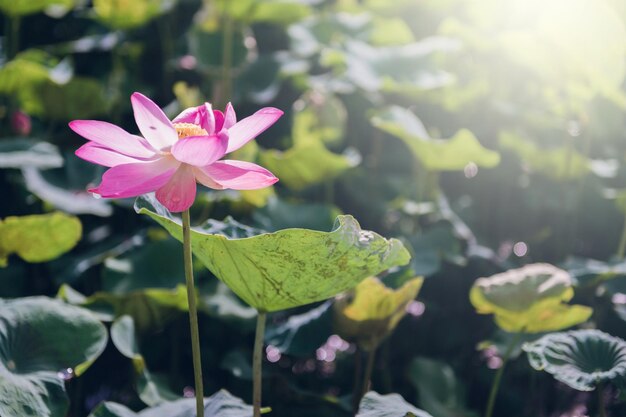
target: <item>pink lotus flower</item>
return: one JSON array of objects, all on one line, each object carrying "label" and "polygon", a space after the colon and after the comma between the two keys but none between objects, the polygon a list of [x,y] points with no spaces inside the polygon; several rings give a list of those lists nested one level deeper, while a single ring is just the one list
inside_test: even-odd
[{"label": "pink lotus flower", "polygon": [[106,122],[91,120],[77,120],[70,122],[69,127],[75,132],[89,140],[75,152],[77,156],[92,163],[110,167],[103,175],[101,185],[88,190],[105,198],[122,198],[133,197],[155,191],[157,199],[172,212],[180,212],[189,208],[195,199],[197,182],[213,189],[226,189],[247,190],[263,188],[274,184],[278,179],[269,171],[253,163],[234,160],[220,160],[224,155],[240,148],[276,122],[283,112],[274,108],[265,108],[238,122],[232,104],[228,104],[224,113],[212,109],[210,103],[186,109],[171,122],[156,104],[142,94],[136,92],[131,97],[135,120],[143,137],[131,134],[117,126]]}]

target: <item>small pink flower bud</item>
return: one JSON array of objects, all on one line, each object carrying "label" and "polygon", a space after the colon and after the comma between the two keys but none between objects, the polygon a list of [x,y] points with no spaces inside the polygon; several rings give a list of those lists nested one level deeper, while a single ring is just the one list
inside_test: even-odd
[{"label": "small pink flower bud", "polygon": [[32,126],[31,119],[29,115],[19,110],[12,113],[11,118],[11,127],[13,132],[20,136],[27,136],[30,134]]}]

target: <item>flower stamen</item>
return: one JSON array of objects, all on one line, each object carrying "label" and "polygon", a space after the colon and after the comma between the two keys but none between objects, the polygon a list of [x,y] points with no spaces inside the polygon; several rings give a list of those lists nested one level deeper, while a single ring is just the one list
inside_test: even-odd
[{"label": "flower stamen", "polygon": [[208,136],[208,132],[204,129],[197,125],[192,123],[172,123],[178,135],[178,138],[181,139],[192,136]]}]

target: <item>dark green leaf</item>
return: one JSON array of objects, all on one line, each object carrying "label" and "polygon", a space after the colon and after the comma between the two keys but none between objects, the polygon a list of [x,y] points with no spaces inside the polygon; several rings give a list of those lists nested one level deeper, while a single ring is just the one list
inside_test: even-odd
[{"label": "dark green leaf", "polygon": [[44,297],[31,297],[13,300],[0,300],[0,346],[0,415],[5,416],[36,417],[64,417],[67,411],[68,401],[64,392],[64,381],[57,375],[61,371],[80,376],[102,352],[107,344],[107,333],[105,328],[93,314],[86,310]]},{"label": "dark green leaf", "polygon": [[359,411],[356,417],[433,417],[425,411],[418,409],[404,400],[399,394],[394,394],[382,395],[370,390],[363,398],[360,404]]},{"label": "dark green leaf", "polygon": [[37,142],[28,139],[20,138],[18,139],[3,139],[0,143],[0,168],[15,168],[32,167],[41,169],[54,168],[59,167],[63,165],[63,159],[55,146],[47,142]]},{"label": "dark green leaf", "polygon": [[[195,399],[181,399],[176,401],[164,403],[155,407],[145,409],[138,413],[133,412],[127,408],[119,404],[108,402],[104,403],[97,408],[89,417],[196,417]],[[252,414],[252,406],[247,405],[240,399],[231,395],[227,390],[221,390],[205,399],[205,417],[250,417]]]},{"label": "dark green leaf", "polygon": [[595,329],[591,330],[578,330],[562,333],[549,334],[534,342],[524,346],[524,350],[528,353],[528,358],[532,367],[552,374],[554,378],[577,390],[584,391],[594,390],[598,385],[604,382],[613,382],[621,385],[626,383],[626,341]]},{"label": "dark green leaf", "polygon": [[265,342],[276,347],[282,353],[297,356],[305,356],[310,355],[327,340],[332,331],[332,326],[330,306],[332,305],[332,301],[328,301],[304,313],[290,316],[285,322],[275,326],[269,325],[265,334]]},{"label": "dark green leaf", "polygon": [[395,106],[377,114],[371,121],[374,126],[404,141],[414,155],[427,170],[434,171],[446,171],[463,170],[468,163],[473,163],[480,167],[492,168],[498,165],[501,159],[497,152],[484,148],[470,131],[464,129],[460,130],[451,138],[446,140],[430,138],[424,127],[416,116],[408,110]]}]

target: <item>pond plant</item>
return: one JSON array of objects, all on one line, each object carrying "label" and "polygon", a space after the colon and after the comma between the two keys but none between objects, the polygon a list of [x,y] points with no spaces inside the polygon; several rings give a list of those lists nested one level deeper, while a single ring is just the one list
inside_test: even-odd
[{"label": "pond plant", "polygon": [[394,0],[0,0],[0,417],[515,417],[560,416],[621,417],[626,415],[625,375],[626,303],[626,6],[623,0]]},{"label": "pond plant", "polygon": [[361,354],[356,355],[355,391],[353,395],[353,401],[354,411],[357,413],[361,399],[369,390],[370,382],[377,349],[384,339],[390,335],[404,316],[409,303],[415,299],[423,283],[423,277],[416,277],[406,282],[399,288],[395,290],[388,288],[378,279],[374,277],[369,277],[361,282],[351,291],[338,298],[333,305],[334,315],[334,326],[338,334],[347,340],[354,341],[360,352],[365,352],[367,357],[365,370],[361,372]]},{"label": "pond plant", "polygon": [[532,343],[525,344],[523,348],[527,353],[530,364],[534,369],[552,374],[554,378],[579,391],[597,391],[597,416],[606,417],[605,402],[605,389],[609,384],[613,384],[617,387],[622,388],[626,382],[626,344],[623,340],[594,329],[586,329],[567,332],[549,334]]},{"label": "pond plant", "polygon": [[587,321],[593,310],[587,306],[565,304],[574,296],[571,276],[565,271],[548,264],[530,264],[518,269],[514,269],[485,278],[476,280],[470,292],[470,299],[479,314],[493,314],[496,324],[503,330],[514,334],[502,356],[502,363],[497,372],[491,390],[485,414],[486,417],[491,417],[505,366],[513,350],[519,342],[519,338],[526,333],[540,333],[564,329]]},{"label": "pond plant", "polygon": [[[105,122],[90,120],[75,120],[70,123],[70,128],[90,141],[76,151],[76,155],[90,162],[109,167],[103,176],[101,185],[88,191],[102,197],[113,198],[135,197],[153,191],[157,199],[172,212],[182,212],[184,263],[192,343],[197,417],[203,417],[204,411],[202,372],[195,289],[193,273],[189,209],[195,200],[196,190],[196,181],[211,188],[220,189],[256,189],[269,186],[278,180],[268,171],[252,163],[220,159],[227,153],[240,148],[274,123],[283,114],[279,109],[264,109],[238,122],[232,106],[228,105],[225,113],[214,111],[209,103],[185,110],[171,122],[155,103],[140,93],[134,93],[131,97],[136,123],[144,137],[135,136],[114,125]],[[255,417],[260,414],[260,395],[255,387]]]}]

